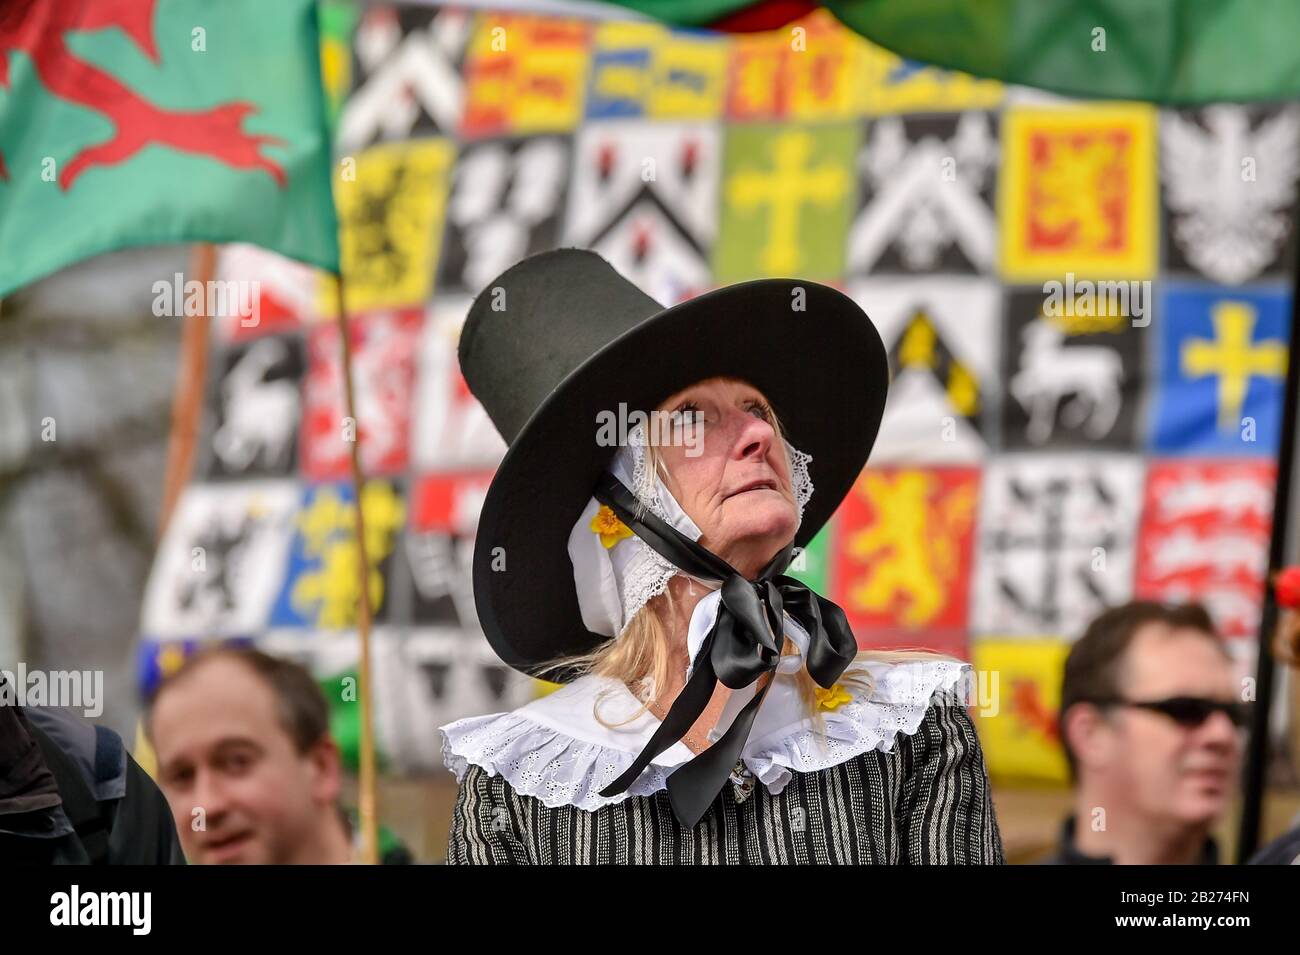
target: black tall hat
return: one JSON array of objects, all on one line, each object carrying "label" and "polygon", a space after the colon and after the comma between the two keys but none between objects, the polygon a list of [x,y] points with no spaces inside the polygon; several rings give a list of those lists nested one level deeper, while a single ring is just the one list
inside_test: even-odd
[{"label": "black tall hat", "polygon": [[665,309],[592,251],[561,249],[527,257],[487,285],[471,306],[458,347],[463,377],[509,446],[488,490],[479,519],[472,571],[477,612],[489,643],[505,663],[524,672],[564,655],[588,652],[610,637],[588,631],[580,613],[568,547],[569,534],[617,449],[597,443],[599,414],[649,413],[672,394],[699,381],[724,375],[745,380],[766,395],[782,422],[792,445],[809,454],[814,493],[805,508],[794,544],[805,546],[835,511],[865,465],[881,422],[889,378],[886,351],[872,322],[850,298],[834,288],[798,279],[762,279],[718,289]]}]

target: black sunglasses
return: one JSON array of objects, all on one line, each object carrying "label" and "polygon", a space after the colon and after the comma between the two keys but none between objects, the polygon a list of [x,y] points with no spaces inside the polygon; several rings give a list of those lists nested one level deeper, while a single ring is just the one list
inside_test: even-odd
[{"label": "black sunglasses", "polygon": [[1224,713],[1239,729],[1249,725],[1250,709],[1244,702],[1222,701],[1196,697],[1176,697],[1152,701],[1134,701],[1115,697],[1098,699],[1088,701],[1100,706],[1122,705],[1147,709],[1164,714],[1185,728],[1198,728],[1215,713]]}]

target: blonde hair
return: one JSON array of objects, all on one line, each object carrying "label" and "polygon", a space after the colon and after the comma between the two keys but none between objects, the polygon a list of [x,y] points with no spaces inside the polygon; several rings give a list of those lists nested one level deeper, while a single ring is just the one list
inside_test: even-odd
[{"label": "blonde hair", "polygon": [[[632,722],[647,711],[659,688],[670,684],[670,668],[674,662],[673,639],[665,622],[677,619],[672,592],[668,589],[650,600],[635,613],[621,633],[587,652],[553,659],[535,672],[539,679],[563,670],[571,676],[597,675],[621,681],[641,702],[641,706],[623,721],[609,722],[600,715],[598,698],[595,717],[602,725],[612,728]],[[954,658],[923,647],[901,647],[893,649],[858,650],[854,662],[898,662],[910,660],[949,660]],[[817,693],[820,688],[805,668],[795,675],[802,705],[813,720],[820,740],[825,730]],[[647,459],[651,466],[645,469],[645,486],[632,489],[640,500],[649,496],[656,476],[668,477],[666,464],[656,444],[647,441]],[[858,695],[869,694],[874,686],[870,674],[861,668],[842,676],[840,685],[858,690]],[[784,427],[772,408],[770,421],[779,436],[790,474],[789,445]],[[782,654],[797,652],[793,641],[785,634]],[[638,516],[645,511],[644,505],[639,505]]]}]

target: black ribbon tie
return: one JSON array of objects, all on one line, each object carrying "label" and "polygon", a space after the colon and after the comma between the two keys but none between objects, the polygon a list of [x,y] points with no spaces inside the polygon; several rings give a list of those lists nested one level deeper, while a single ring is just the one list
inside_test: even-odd
[{"label": "black ribbon tie", "polygon": [[[794,555],[792,540],[750,581],[725,561],[647,509],[617,477],[606,471],[598,481],[593,496],[611,509],[645,543],[684,572],[702,580],[722,583],[717,619],[701,645],[691,675],[658,728],[627,770],[600,792],[606,797],[625,792],[654,758],[683,738],[707,707],[718,681],[734,690],[745,688],[777,668],[783,642],[783,613],[787,613],[806,629],[810,638],[804,665],[820,687],[831,688],[857,654],[857,644],[842,609],[784,573]],[[768,682],[747,702],[721,738],[668,775],[667,787],[674,814],[683,826],[693,829],[724,787],[747,742],[752,726],[772,681]]]}]

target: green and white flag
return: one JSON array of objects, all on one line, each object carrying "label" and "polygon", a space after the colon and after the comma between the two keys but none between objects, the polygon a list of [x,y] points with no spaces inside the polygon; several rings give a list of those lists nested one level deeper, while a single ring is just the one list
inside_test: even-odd
[{"label": "green and white flag", "polygon": [[330,148],[320,70],[316,0],[11,0],[0,7],[0,296],[80,259],[125,246],[192,241],[250,242],[320,268],[338,270],[337,227],[330,188]]}]

